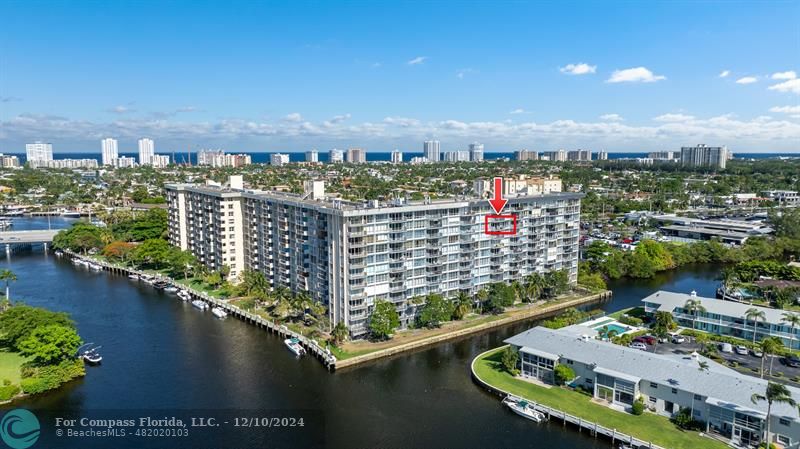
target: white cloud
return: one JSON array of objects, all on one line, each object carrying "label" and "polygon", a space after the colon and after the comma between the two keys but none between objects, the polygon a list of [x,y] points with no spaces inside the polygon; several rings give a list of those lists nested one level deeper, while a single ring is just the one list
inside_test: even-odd
[{"label": "white cloud", "polygon": [[775,73],[771,76],[771,79],[776,80],[789,80],[797,78],[797,75],[795,71],[787,71],[783,72],[779,72]]},{"label": "white cloud", "polygon": [[601,120],[608,121],[616,122],[625,120],[624,119],[624,118],[618,114],[614,113],[610,113],[612,114],[604,114],[599,117]]},{"label": "white cloud", "polygon": [[720,78],[725,78],[729,76],[730,75],[730,71],[728,70],[723,70],[719,75]]},{"label": "white cloud", "polygon": [[645,67],[637,67],[621,70],[615,70],[607,81],[609,83],[632,82],[644,82],[646,83],[655,82],[666,79],[666,76],[654,75],[653,72]]},{"label": "white cloud", "polygon": [[127,106],[123,105],[119,105],[110,109],[109,112],[111,112],[117,114],[125,114],[133,112],[135,112],[135,109],[133,109]]},{"label": "white cloud", "polygon": [[768,110],[771,112],[781,113],[794,114],[800,114],[800,105],[796,106],[787,106],[773,107]]},{"label": "white cloud", "polygon": [[419,56],[412,59],[407,62],[408,65],[418,65],[423,63],[429,58],[425,56]]},{"label": "white cloud", "polygon": [[529,113],[529,112],[522,108],[518,108],[509,112],[509,114],[516,115],[521,114],[525,114]]},{"label": "white cloud", "polygon": [[284,117],[284,121],[289,122],[300,122],[304,119],[300,113],[295,112],[289,114]]},{"label": "white cloud", "polygon": [[751,76],[748,76],[737,79],[736,82],[738,84],[750,84],[755,83],[759,80],[755,77]]},{"label": "white cloud", "polygon": [[379,62],[373,62],[375,63],[371,64],[371,68],[379,68],[383,65]]},{"label": "white cloud", "polygon": [[343,114],[334,116],[330,119],[323,122],[322,126],[326,128],[330,128],[351,118],[351,114],[347,113],[348,114]]},{"label": "white cloud", "polygon": [[770,90],[775,90],[781,92],[800,94],[800,79],[791,79],[778,84],[773,85],[768,88]]},{"label": "white cloud", "polygon": [[569,64],[563,67],[559,68],[560,72],[571,75],[579,75],[592,74],[596,73],[597,65],[591,65],[584,63],[579,63],[575,64]]},{"label": "white cloud", "polygon": [[656,117],[652,119],[655,121],[662,122],[683,122],[687,121],[694,120],[694,116],[677,113],[667,113]]},{"label": "white cloud", "polygon": [[390,125],[393,125],[405,128],[416,126],[420,126],[420,121],[416,119],[411,118],[399,117],[387,117],[383,119],[383,123]]},{"label": "white cloud", "polygon": [[461,69],[457,71],[456,75],[459,79],[463,79],[464,78],[466,74],[473,73],[474,73],[474,70],[471,68],[464,68],[466,69]]}]

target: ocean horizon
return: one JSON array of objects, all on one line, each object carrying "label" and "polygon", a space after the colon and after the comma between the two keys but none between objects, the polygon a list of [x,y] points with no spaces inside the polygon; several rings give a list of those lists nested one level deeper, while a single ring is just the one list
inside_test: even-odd
[{"label": "ocean horizon", "polygon": [[[268,163],[271,154],[288,154],[291,162],[301,162],[305,160],[305,151],[291,151],[260,152],[226,152],[230,154],[247,154],[251,156],[253,163]],[[734,158],[747,159],[764,159],[784,157],[800,157],[800,152],[777,152],[773,153],[733,153]],[[94,159],[101,162],[101,153],[75,152],[53,152],[54,159]],[[193,165],[197,163],[197,153],[193,152],[188,155],[190,160],[187,160],[187,154],[179,152],[156,152],[156,154],[170,156],[175,163],[184,163],[189,162]],[[646,158],[649,152],[608,152],[608,160],[631,158]],[[366,151],[366,158],[368,162],[382,162],[391,160],[391,152],[381,151]],[[514,151],[509,152],[484,152],[484,160],[514,159]],[[403,161],[408,162],[411,158],[423,156],[423,152],[403,152]],[[319,162],[329,162],[329,151],[318,151]],[[22,152],[12,152],[3,154],[18,156],[22,164],[26,161],[26,154]],[[138,152],[120,152],[119,156],[138,158]]]}]

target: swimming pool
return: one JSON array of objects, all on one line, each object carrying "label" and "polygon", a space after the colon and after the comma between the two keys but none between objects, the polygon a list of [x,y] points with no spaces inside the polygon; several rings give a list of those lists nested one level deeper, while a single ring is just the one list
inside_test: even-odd
[{"label": "swimming pool", "polygon": [[620,335],[626,332],[631,329],[617,324],[612,323],[610,324],[605,324],[600,326],[594,327],[595,330],[600,331],[603,327],[607,327],[609,331],[615,331],[617,335]]}]

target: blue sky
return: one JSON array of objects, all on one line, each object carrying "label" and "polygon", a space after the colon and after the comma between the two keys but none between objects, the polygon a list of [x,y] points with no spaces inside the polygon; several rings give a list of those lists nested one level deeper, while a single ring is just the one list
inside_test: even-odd
[{"label": "blue sky", "polygon": [[52,142],[56,151],[98,151],[101,137],[118,137],[121,150],[133,150],[137,137],[154,137],[157,150],[209,147],[240,151],[295,151],[362,146],[375,151],[400,149],[418,152],[424,139],[437,137],[445,150],[463,149],[471,141],[485,142],[488,150],[583,148],[628,151],[671,149],[692,143],[724,144],[740,152],[800,151],[800,2],[430,2],[79,2],[7,1],[0,3],[0,152],[22,151],[25,142],[38,139]]}]

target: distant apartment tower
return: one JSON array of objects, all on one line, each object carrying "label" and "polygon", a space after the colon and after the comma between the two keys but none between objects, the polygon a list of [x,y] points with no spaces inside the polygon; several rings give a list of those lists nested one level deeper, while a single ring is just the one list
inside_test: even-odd
[{"label": "distant apartment tower", "polygon": [[362,148],[349,148],[347,151],[347,162],[352,163],[366,163],[366,151]]},{"label": "distant apartment tower", "polygon": [[14,155],[8,155],[0,154],[0,167],[5,168],[16,168],[20,167],[19,158]]},{"label": "distant apartment tower", "polygon": [[[564,269],[573,285],[577,279],[580,206],[581,193],[561,193],[510,198],[503,212],[517,216],[516,234],[503,236],[485,234],[485,216],[493,210],[485,199],[455,199],[432,202],[409,202],[394,204],[352,202],[324,197],[324,186],[307,188],[305,195],[185,184],[166,185],[170,242],[195,255],[199,261],[213,270],[229,266],[233,277],[245,270],[261,271],[272,286],[285,288],[295,293],[304,292],[327,307],[331,325],[343,323],[354,337],[367,336],[369,320],[378,301],[388,301],[396,307],[403,328],[413,324],[423,306],[410,299],[435,294],[454,299],[461,291],[473,295],[493,283],[519,281],[532,274]],[[506,222],[488,225],[494,231],[505,230]]]},{"label": "distant apartment tower", "polygon": [[688,167],[705,167],[715,169],[725,169],[728,158],[728,150],[726,146],[716,147],[710,147],[703,144],[693,147],[682,147],[680,156],[682,165]]},{"label": "distant apartment tower", "polygon": [[391,162],[395,164],[402,163],[403,161],[403,153],[396,149],[391,152]]},{"label": "distant apartment tower", "polygon": [[113,165],[116,158],[118,158],[118,143],[116,139],[110,138],[106,138],[101,141],[101,159],[102,165]]},{"label": "distant apartment tower", "polygon": [[426,159],[430,162],[438,162],[440,159],[440,142],[437,140],[432,140],[428,141],[425,141],[423,147],[423,154]]},{"label": "distant apartment tower", "polygon": [[275,166],[279,166],[290,163],[289,162],[289,155],[287,154],[275,153],[277,154],[272,154],[270,157],[270,164]]},{"label": "distant apartment tower", "polygon": [[648,158],[656,160],[670,160],[677,159],[678,155],[676,151],[657,151],[648,153]]},{"label": "distant apartment tower", "polygon": [[567,161],[567,151],[562,149],[562,150],[551,151],[543,152],[543,156],[547,158],[547,160],[551,161],[562,162]]},{"label": "distant apartment tower", "polygon": [[305,161],[308,162],[315,163],[319,162],[318,151],[316,150],[305,151]]},{"label": "distant apartment tower", "polygon": [[591,150],[578,150],[574,150],[567,153],[567,160],[572,161],[591,161]]},{"label": "distant apartment tower", "polygon": [[28,163],[33,166],[40,162],[53,161],[53,155],[52,144],[37,141],[37,142],[26,144],[26,158]]},{"label": "distant apartment tower", "polygon": [[515,151],[514,156],[517,161],[523,161],[538,160],[538,153],[534,151],[530,151],[525,149]]},{"label": "distant apartment tower", "polygon": [[239,167],[251,164],[252,160],[250,155],[246,154],[240,154],[236,155],[232,154],[226,154],[223,150],[220,149],[216,150],[200,150],[197,154],[197,161],[199,166],[224,167]]},{"label": "distant apartment tower", "polygon": [[484,145],[476,142],[469,145],[469,157],[471,161],[476,162],[482,162],[484,159]]},{"label": "distant apartment tower", "polygon": [[127,157],[123,156],[124,157],[119,157],[114,160],[113,165],[117,168],[131,168],[136,166],[136,162],[135,158],[131,157]]},{"label": "distant apartment tower", "polygon": [[139,165],[151,165],[154,154],[154,140],[147,138],[143,138],[138,140]]},{"label": "distant apartment tower", "polygon": [[155,168],[163,168],[167,167],[170,163],[170,156],[166,155],[152,155],[150,160],[150,164]]},{"label": "distant apartment tower", "polygon": [[597,160],[608,160],[608,153],[605,151],[599,151],[597,154]]},{"label": "distant apartment tower", "polygon": [[343,151],[335,149],[329,151],[329,162],[332,163],[340,163],[344,162],[344,156]]},{"label": "distant apartment tower", "polygon": [[444,161],[451,162],[466,162],[470,161],[471,152],[467,151],[450,151],[444,153]]}]

